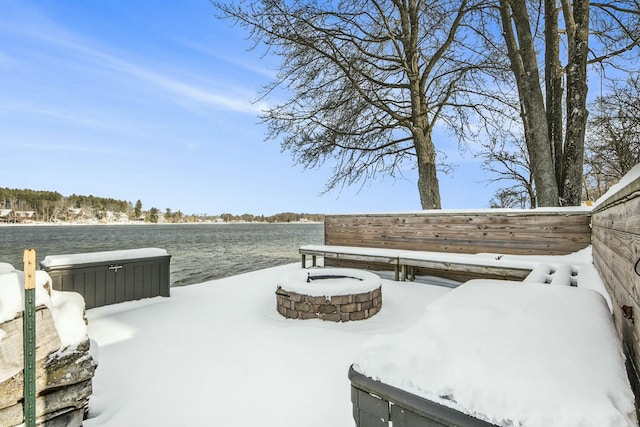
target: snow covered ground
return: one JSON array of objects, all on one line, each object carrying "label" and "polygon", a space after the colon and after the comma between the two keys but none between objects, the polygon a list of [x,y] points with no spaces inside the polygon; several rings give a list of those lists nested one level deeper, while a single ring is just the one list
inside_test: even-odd
[{"label": "snow covered ground", "polygon": [[[505,285],[502,281],[490,292],[474,286],[459,308],[449,297],[463,290],[421,283],[382,281],[383,308],[376,316],[364,321],[342,323],[285,319],[276,312],[274,294],[279,280],[301,270],[297,263],[172,290],[172,296],[88,310],[89,334],[100,346],[99,362],[87,426],[162,426],[191,425],[240,426],[353,426],[348,367],[356,361],[379,378],[389,374],[388,383],[400,386],[409,380],[409,391],[422,395],[420,383],[448,388],[458,396],[471,393],[470,405],[476,413],[496,414],[494,419],[537,426],[553,425],[553,412],[564,416],[557,426],[586,426],[581,401],[591,399],[593,426],[611,426],[634,424],[633,397],[626,378],[623,359],[611,319],[605,290],[591,262],[591,250],[587,249],[565,257],[511,257],[513,263],[525,258],[538,262],[543,268],[532,275],[534,283]],[[562,262],[570,262],[582,289],[543,283],[555,277],[539,273]],[[424,339],[420,339],[434,322],[445,332]],[[502,329],[486,330],[485,323],[499,325],[502,317],[511,319]],[[448,305],[434,317],[431,309],[446,300]],[[420,363],[426,353],[439,363]],[[574,332],[587,336],[564,343]],[[544,367],[543,378],[535,375],[542,362]],[[508,367],[501,378],[496,366]],[[509,291],[504,295],[496,293],[500,288]],[[537,339],[546,345],[531,346]],[[556,383],[565,375],[571,379]],[[549,292],[530,292],[539,288]],[[428,327],[416,330],[415,324]],[[497,281],[487,281],[490,288]]]},{"label": "snow covered ground", "polygon": [[[95,343],[92,350],[100,362],[93,382],[94,390],[85,427],[214,425],[219,426],[353,426],[348,368],[353,363],[367,364],[363,354],[379,352],[368,361],[387,363],[378,346],[406,335],[413,325],[428,322],[434,311],[427,307],[436,306],[459,290],[417,282],[396,282],[382,278],[383,308],[377,315],[364,321],[340,323],[287,319],[277,314],[275,291],[279,280],[301,268],[295,263],[190,286],[171,288],[172,296],[129,302],[87,310],[88,334]],[[564,257],[524,257],[543,266],[538,280],[549,279],[546,266],[556,267],[559,262],[570,262],[577,274],[580,286],[607,295],[591,263],[591,253],[589,249]],[[13,287],[0,286],[0,318],[12,318],[19,307],[19,276],[8,274]],[[622,360],[612,325],[603,325],[603,336],[614,341],[605,346],[587,345],[594,354],[589,360],[612,359]],[[617,377],[606,383],[613,399],[624,415],[633,400],[627,385]],[[472,327],[466,339],[478,349],[500,346],[500,334],[474,332]],[[530,357],[518,363],[535,363],[536,358],[558,357],[541,347],[528,351]],[[554,326],[564,319],[534,317],[530,324],[541,322],[553,339]],[[472,296],[460,318],[473,325],[474,304],[481,296]],[[597,297],[600,318],[609,319],[609,300]],[[555,390],[551,374],[548,387],[534,387],[529,391],[534,394]],[[478,316],[501,316],[505,310],[493,306]],[[435,352],[444,359],[454,356],[443,344]],[[71,338],[78,331],[84,333],[83,325],[66,327]],[[450,342],[446,333],[430,340]],[[432,375],[431,371],[418,369],[417,376]],[[0,273],[11,272],[9,266],[0,264]],[[47,273],[39,272],[38,283],[43,282]],[[520,262],[520,257],[509,256],[510,262]],[[508,403],[505,410],[515,409]],[[562,285],[569,292],[576,290]],[[496,254],[484,254],[490,259]]]},{"label": "snow covered ground", "polygon": [[353,426],[348,368],[355,361],[359,348],[373,335],[388,335],[402,331],[417,321],[428,304],[448,292],[451,288],[415,283],[401,283],[383,280],[383,308],[377,315],[365,321],[338,323],[316,320],[287,320],[276,312],[275,290],[278,279],[292,270],[301,268],[295,263],[192,286],[173,288],[171,298],[157,298],[92,309],[87,312],[90,337],[99,344],[99,365],[94,378],[94,392],[90,404],[90,417],[84,424],[88,427],[144,426],[165,427],[194,425],[237,426]]}]

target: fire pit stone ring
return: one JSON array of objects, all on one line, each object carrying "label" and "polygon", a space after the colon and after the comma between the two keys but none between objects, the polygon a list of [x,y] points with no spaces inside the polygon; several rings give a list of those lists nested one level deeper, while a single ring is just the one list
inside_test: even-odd
[{"label": "fire pit stone ring", "polygon": [[373,273],[362,270],[345,268],[314,268],[312,269],[300,269],[290,272],[279,279],[276,292],[277,310],[284,317],[296,319],[308,319],[317,318],[330,321],[341,322],[366,319],[374,315],[380,310],[382,305],[381,280],[379,276]]}]

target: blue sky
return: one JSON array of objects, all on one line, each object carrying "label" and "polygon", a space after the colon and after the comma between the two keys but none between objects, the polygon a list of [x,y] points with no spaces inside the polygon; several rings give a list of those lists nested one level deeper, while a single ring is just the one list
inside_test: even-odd
[{"label": "blue sky", "polygon": [[[308,171],[295,164],[289,152],[281,152],[278,141],[264,141],[265,127],[259,123],[259,112],[270,100],[254,104],[261,87],[270,81],[278,61],[262,56],[263,50],[249,51],[251,44],[243,30],[215,17],[215,10],[207,0],[155,1],[86,1],[48,0],[38,1],[0,0],[0,149],[2,153],[0,187],[57,191],[64,195],[83,194],[131,201],[142,200],[144,210],[153,207],[189,213],[248,213],[269,215],[283,211],[326,213],[411,211],[420,209],[415,170],[406,170],[403,179],[383,178],[353,187],[321,194],[331,172],[330,165]],[[457,141],[445,134],[436,135],[436,145],[457,166],[453,174],[440,176],[443,208],[486,208],[495,189],[487,187],[486,176],[472,155],[459,156]]]}]

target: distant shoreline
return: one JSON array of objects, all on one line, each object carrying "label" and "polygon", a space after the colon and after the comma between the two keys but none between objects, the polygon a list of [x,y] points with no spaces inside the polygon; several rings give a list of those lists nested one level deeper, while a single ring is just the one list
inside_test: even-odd
[{"label": "distant shoreline", "polygon": [[113,222],[103,223],[97,222],[93,223],[79,222],[39,222],[17,223],[0,222],[0,227],[12,227],[41,226],[138,226],[177,225],[223,225],[246,224],[290,224],[294,225],[307,224],[324,224],[320,221],[295,221],[285,222],[249,221],[216,222],[212,221],[208,222],[188,222],[176,223],[164,222],[160,223],[140,222],[130,221],[132,222]]}]

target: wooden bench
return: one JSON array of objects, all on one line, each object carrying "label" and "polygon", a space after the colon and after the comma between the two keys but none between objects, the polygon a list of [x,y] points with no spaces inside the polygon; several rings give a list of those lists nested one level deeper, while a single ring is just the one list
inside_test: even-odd
[{"label": "wooden bench", "polygon": [[343,246],[313,245],[300,246],[299,252],[302,257],[302,267],[306,268],[307,256],[312,256],[312,266],[317,266],[317,257],[360,262],[380,263],[392,266],[395,272],[395,281],[415,280],[416,268],[426,268],[438,270],[487,275],[503,278],[519,278],[524,280],[538,263],[522,261],[515,262],[503,260],[501,255],[456,254],[456,262],[451,262],[451,254],[447,253],[390,249]]},{"label": "wooden bench", "polygon": [[306,268],[306,255],[312,256],[312,265],[314,268],[317,264],[317,257],[337,259],[362,262],[369,262],[385,264],[393,266],[396,274],[396,281],[399,281],[398,256],[391,251],[382,249],[334,246],[314,245],[309,245],[300,247],[299,252],[302,257],[302,268]]}]

